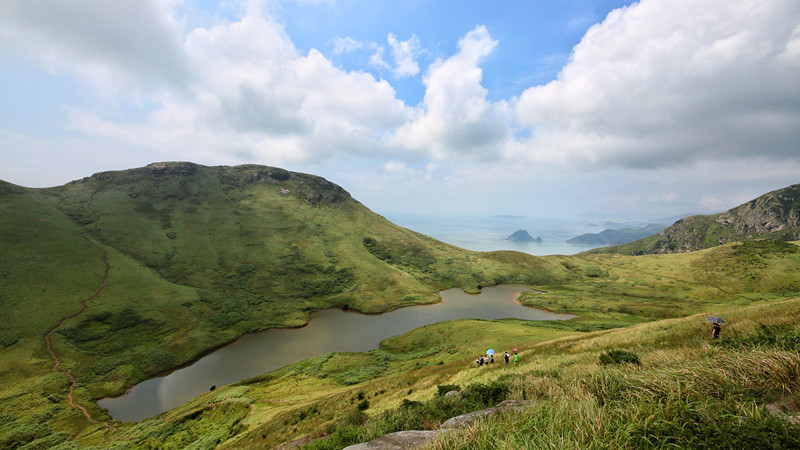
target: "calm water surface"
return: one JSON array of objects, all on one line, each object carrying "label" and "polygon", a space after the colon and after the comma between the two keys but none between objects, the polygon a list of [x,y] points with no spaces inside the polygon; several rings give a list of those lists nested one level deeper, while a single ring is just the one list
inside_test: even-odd
[{"label": "calm water surface", "polygon": [[274,329],[244,336],[232,343],[200,359],[191,365],[173,372],[166,376],[150,379],[135,386],[124,396],[100,400],[98,404],[109,411],[113,418],[120,421],[139,421],[179,406],[198,394],[208,391],[211,386],[219,386],[233,383],[280,368],[293,363],[329,352],[361,352],[377,348],[380,341],[432,323],[449,320],[473,318],[491,319],[514,318],[530,320],[565,320],[576,316],[550,313],[521,305],[515,301],[520,292],[529,288],[520,284],[484,288],[480,295],[469,295],[457,288],[440,292],[443,302],[433,305],[410,306],[379,315],[366,315],[334,309],[314,312],[307,327],[291,329]]}]

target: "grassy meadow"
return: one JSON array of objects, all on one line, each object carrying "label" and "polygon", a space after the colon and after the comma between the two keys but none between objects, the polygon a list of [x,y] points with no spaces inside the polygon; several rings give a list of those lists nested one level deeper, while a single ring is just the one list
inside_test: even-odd
[{"label": "grassy meadow", "polygon": [[[480,448],[544,447],[593,448],[605,441],[631,447],[705,444],[719,417],[757,442],[768,430],[783,440],[789,426],[764,412],[766,402],[783,401],[788,411],[797,410],[797,312],[800,287],[800,249],[795,243],[756,241],[683,254],[643,256],[593,255],[536,257],[514,252],[469,252],[394,225],[365,208],[338,187],[320,178],[261,166],[204,167],[186,163],[166,163],[118,172],[105,172],[53,189],[27,189],[0,182],[0,263],[2,319],[0,330],[0,448],[266,448],[296,439],[331,436],[327,441],[307,441],[311,448],[336,448],[402,429],[432,429],[451,416],[488,406],[508,397],[535,401],[530,414],[486,420],[432,443],[433,448],[460,448],[467,440]],[[469,320],[438,323],[383,341],[379,349],[362,353],[329,353],[201,395],[180,407],[139,423],[116,423],[95,401],[122,392],[137,382],[185,364],[243,334],[269,328],[303,325],[312,311],[332,307],[375,313],[415,304],[438,302],[438,290],[457,286],[470,293],[500,283],[524,283],[534,288],[519,299],[526,306],[579,315],[570,321]],[[522,363],[512,368],[498,363],[478,371],[473,360],[486,348],[504,349],[522,348]],[[710,342],[703,314],[723,315],[729,322],[720,341]],[[600,355],[618,350],[631,352],[641,364],[600,364]],[[464,395],[458,402],[444,401],[441,386],[458,386]],[[60,363],[56,369],[44,341],[47,334]],[[796,441],[778,440],[775,449]]]}]

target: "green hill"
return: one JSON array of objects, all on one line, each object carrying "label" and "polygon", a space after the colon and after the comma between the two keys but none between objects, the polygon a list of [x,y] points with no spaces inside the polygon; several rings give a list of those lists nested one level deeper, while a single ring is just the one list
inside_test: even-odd
[{"label": "green hill", "polygon": [[[368,210],[341,188],[321,178],[262,166],[206,167],[188,163],[160,163],[137,169],[100,173],[56,188],[30,189],[0,182],[0,268],[3,323],[0,335],[0,448],[202,448],[227,447],[260,448],[341,430],[353,433],[351,443],[387,430],[371,421],[404,406],[425,405],[434,398],[438,386],[495,382],[500,373],[470,371],[475,348],[520,346],[527,353],[539,348],[561,349],[542,352],[542,365],[551,371],[563,364],[590,365],[595,351],[612,348],[600,338],[611,332],[640,337],[646,368],[650,363],[643,349],[669,344],[668,331],[672,322],[658,322],[703,312],[738,311],[755,304],[763,305],[748,317],[769,324],[768,310],[800,292],[800,255],[795,244],[763,240],[687,254],[647,256],[593,255],[539,257],[513,252],[469,252],[394,225]],[[378,313],[411,304],[439,301],[438,290],[456,286],[474,293],[484,286],[511,282],[526,283],[547,294],[528,294],[519,301],[532,306],[580,315],[568,322],[538,323],[517,320],[445,322],[384,341],[377,351],[355,354],[327,354],[196,397],[185,405],[138,424],[117,424],[95,402],[98,398],[120,393],[139,381],[191,361],[206,352],[252,330],[305,324],[310,312],[329,306]],[[536,391],[539,366],[533,366],[533,352],[511,375],[512,388],[506,395],[527,396]],[[792,393],[795,384],[780,385],[758,378],[767,394],[744,391],[754,409],[780,391]],[[393,427],[435,427],[440,418],[418,414],[416,419]],[[446,415],[478,406],[467,402],[439,412]],[[590,349],[571,364],[567,355],[584,347]]]},{"label": "green hill", "polygon": [[613,253],[634,255],[675,253],[695,251],[720,245],[727,242],[739,242],[748,240],[769,238],[787,241],[800,239],[800,183],[768,193],[721,214],[692,216],[681,219],[657,235],[626,244],[590,250],[586,253]]},{"label": "green hill", "polygon": [[[70,384],[67,372],[75,377],[74,401],[88,409],[92,419],[107,420],[106,413],[94,404],[95,399],[120,393],[141,380],[183,364],[243,334],[267,328],[304,325],[311,311],[335,306],[374,314],[411,304],[439,302],[438,289],[456,286],[475,293],[481,286],[509,282],[529,282],[568,275],[564,267],[532,256],[508,252],[481,254],[460,249],[397,226],[368,210],[340,187],[321,178],[262,166],[205,167],[189,163],[159,163],[136,169],[101,173],[54,188],[32,189],[0,183],[0,265],[3,326],[0,330],[2,400],[27,398],[31,384],[43,383],[41,390],[65,393]],[[46,347],[46,334],[60,363],[57,374],[51,370],[54,362]]]}]

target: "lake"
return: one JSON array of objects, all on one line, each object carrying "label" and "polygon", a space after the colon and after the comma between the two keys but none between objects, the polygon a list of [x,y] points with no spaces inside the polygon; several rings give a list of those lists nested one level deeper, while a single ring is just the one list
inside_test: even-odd
[{"label": "lake", "polygon": [[456,288],[440,292],[443,301],[437,304],[404,307],[384,314],[368,315],[331,309],[311,313],[309,324],[300,328],[267,330],[262,332],[243,336],[236,341],[211,353],[192,364],[164,376],[147,380],[137,385],[122,397],[102,399],[97,403],[109,411],[114,419],[125,422],[142,420],[179,406],[195,396],[209,390],[211,386],[221,386],[272,371],[293,363],[329,352],[361,352],[378,348],[380,341],[437,322],[469,318],[492,319],[515,318],[529,320],[566,320],[576,316],[567,314],[556,314],[523,306],[516,301],[521,292],[530,288],[522,285],[504,285],[482,289],[482,294],[470,295]]}]

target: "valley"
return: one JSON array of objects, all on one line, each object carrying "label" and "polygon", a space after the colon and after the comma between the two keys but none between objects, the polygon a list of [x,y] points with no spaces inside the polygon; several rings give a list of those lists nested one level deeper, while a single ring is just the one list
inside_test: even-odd
[{"label": "valley", "polygon": [[[4,325],[0,330],[0,446],[11,448],[268,448],[301,438],[312,448],[339,448],[401,429],[434,429],[445,419],[503,397],[537,401],[536,413],[497,423],[490,421],[430,444],[435,448],[458,448],[462,438],[488,447],[492,435],[506,436],[510,445],[542,427],[533,416],[549,420],[552,432],[538,435],[543,445],[567,431],[556,424],[583,423],[565,436],[573,446],[590,447],[603,439],[625,446],[646,442],[707,444],[705,428],[686,435],[667,424],[684,421],[711,427],[708,417],[726,413],[757,443],[768,431],[784,446],[793,443],[789,424],[764,413],[765,404],[780,401],[789,415],[797,410],[797,317],[800,288],[800,248],[796,242],[770,239],[728,243],[695,252],[651,255],[589,254],[539,257],[511,251],[479,252],[461,249],[395,225],[367,209],[339,187],[321,178],[262,166],[206,167],[188,163],[158,163],[143,168],[100,173],[57,188],[31,189],[0,182],[2,304]],[[120,394],[140,382],[182,367],[250,332],[305,325],[314,311],[337,310],[374,314],[440,302],[440,292],[452,289],[474,294],[493,286],[513,284],[531,287],[518,300],[524,305],[576,318],[556,322],[505,318],[448,320],[398,332],[370,350],[327,351],[196,396],[181,405],[138,423],[116,421],[95,401]],[[521,349],[521,364],[474,369],[474,358],[485,349]],[[624,348],[641,358],[638,366],[599,364],[599,354]],[[721,315],[729,321],[719,342],[708,342],[706,315]],[[439,386],[459,386],[465,400],[444,406],[438,398]]]}]

